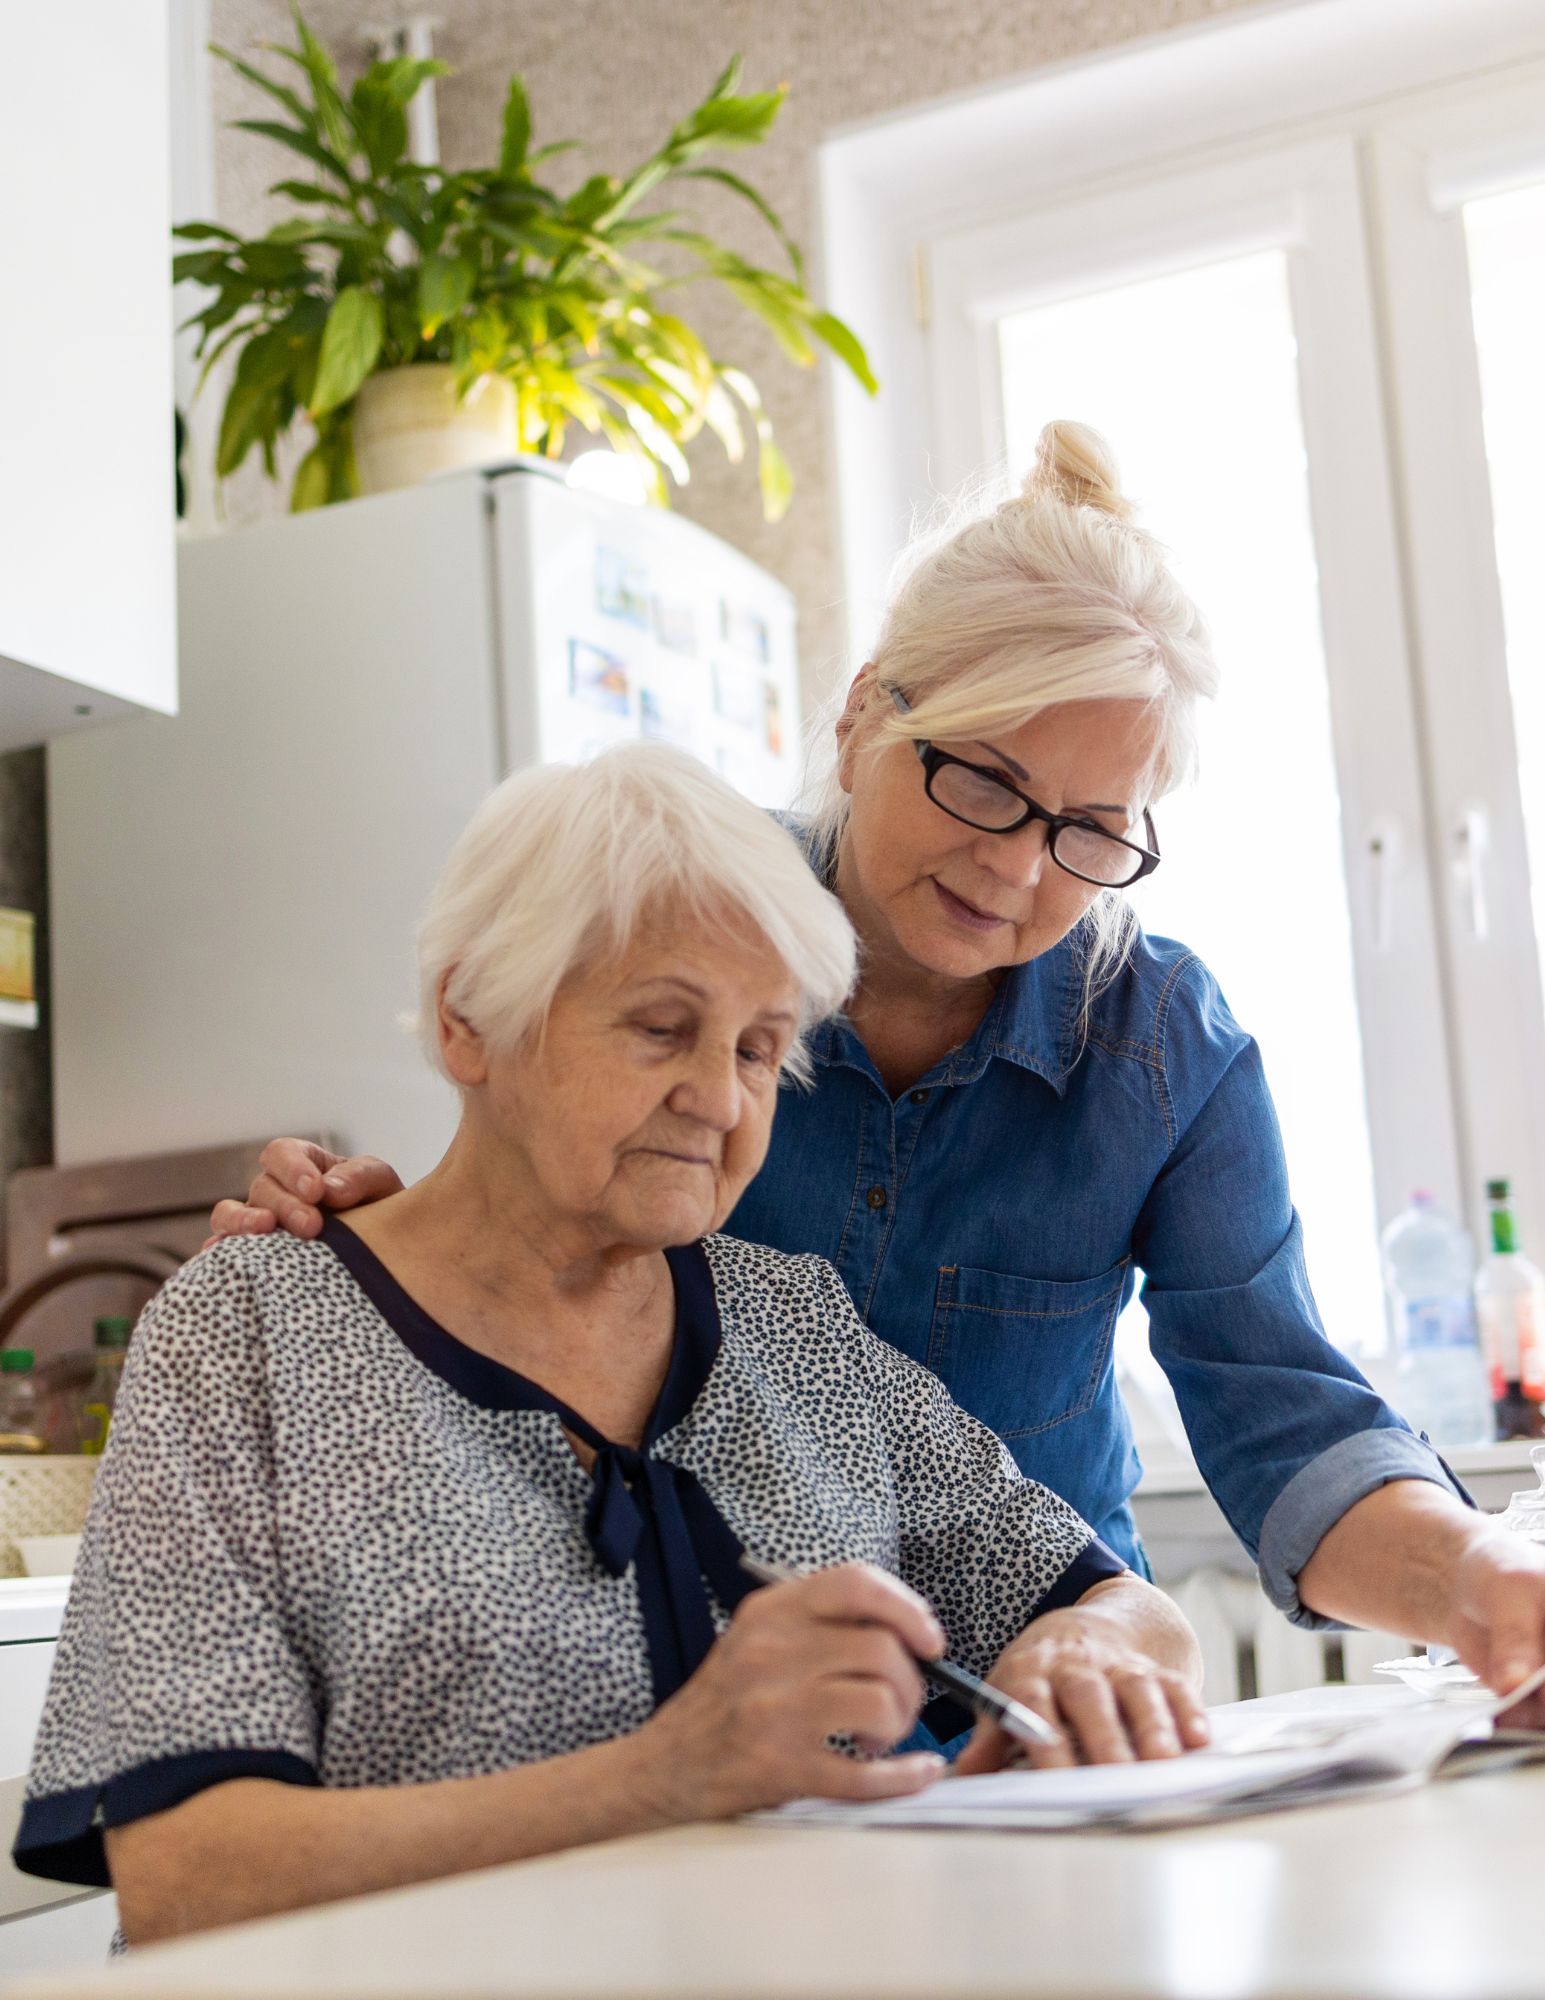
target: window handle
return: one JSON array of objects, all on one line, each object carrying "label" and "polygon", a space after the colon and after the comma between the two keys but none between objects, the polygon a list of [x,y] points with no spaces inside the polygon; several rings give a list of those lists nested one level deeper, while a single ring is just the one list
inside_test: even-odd
[{"label": "window handle", "polygon": [[1486,889],[1486,862],[1489,849],[1489,824],[1485,810],[1472,806],[1463,812],[1454,830],[1453,874],[1455,883],[1467,903],[1471,936],[1478,941],[1485,941],[1489,934],[1489,917]]},{"label": "window handle", "polygon": [[1373,943],[1376,950],[1383,953],[1392,949],[1394,934],[1394,901],[1395,881],[1400,859],[1400,839],[1398,823],[1385,818],[1373,823],[1366,838],[1370,865]]}]

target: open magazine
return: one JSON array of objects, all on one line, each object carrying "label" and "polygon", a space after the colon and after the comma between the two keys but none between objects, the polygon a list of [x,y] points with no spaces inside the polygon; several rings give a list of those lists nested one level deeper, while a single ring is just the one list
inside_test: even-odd
[{"label": "open magazine", "polygon": [[1248,1703],[1212,1711],[1213,1741],[1205,1748],[1163,1761],[1041,1770],[1012,1769],[978,1777],[945,1777],[913,1796],[871,1803],[802,1800],[760,1817],[781,1824],[1030,1830],[1129,1829],[1171,1827],[1347,1797],[1398,1791],[1459,1772],[1545,1758],[1545,1732],[1499,1728],[1497,1717],[1545,1682],[1544,1668],[1511,1695],[1460,1703],[1413,1700],[1389,1689],[1350,1705],[1335,1700],[1353,1689],[1314,1690],[1283,1706]]}]

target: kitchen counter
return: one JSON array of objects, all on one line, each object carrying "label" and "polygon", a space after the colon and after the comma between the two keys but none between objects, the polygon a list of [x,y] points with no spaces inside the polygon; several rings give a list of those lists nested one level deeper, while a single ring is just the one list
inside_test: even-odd
[{"label": "kitchen counter", "polygon": [[1429,1785],[1411,1792],[1163,1833],[1062,1835],[703,1826],[614,1843],[332,1906],[135,1953],[114,1967],[9,1987],[6,2000],[726,2000],[1125,2000],[1453,2000],[1509,2000],[1539,1990],[1537,1831],[1545,1812],[1545,1767]]},{"label": "kitchen counter", "polygon": [[70,1577],[0,1578],[0,1645],[57,1639],[70,1586]]}]

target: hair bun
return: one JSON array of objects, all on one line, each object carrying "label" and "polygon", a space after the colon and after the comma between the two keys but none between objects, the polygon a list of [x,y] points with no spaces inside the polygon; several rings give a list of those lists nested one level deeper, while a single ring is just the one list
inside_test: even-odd
[{"label": "hair bun", "polygon": [[1069,420],[1053,420],[1039,434],[1034,465],[1023,485],[1021,498],[1032,503],[1050,498],[1070,506],[1087,506],[1127,522],[1136,511],[1120,491],[1118,464],[1104,438],[1091,427]]}]

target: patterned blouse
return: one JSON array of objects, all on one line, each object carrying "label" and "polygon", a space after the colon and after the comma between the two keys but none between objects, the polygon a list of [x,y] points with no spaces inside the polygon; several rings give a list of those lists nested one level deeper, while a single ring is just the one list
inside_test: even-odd
[{"label": "patterned blouse", "polygon": [[[458,1341],[423,1312],[347,1225],[329,1217],[321,1240],[232,1237],[185,1265],[144,1312],[133,1343],[60,1641],[15,1852],[22,1868],[72,1882],[107,1883],[101,1831],[168,1808],[214,1784],[255,1776],[311,1786],[388,1786],[491,1773],[635,1731],[694,1670],[750,1583],[736,1566],[741,1549],[804,1570],[861,1558],[897,1573],[935,1605],[955,1659],[982,1674],[1035,1613],[1069,1602],[1124,1567],[1065,1503],[1021,1474],[998,1439],[954,1404],[938,1380],[867,1331],[831,1265],[717,1236],[668,1253],[677,1309],[672,1360],[640,1451],[613,1444],[539,1386]],[[596,1448],[593,1474],[576,1457],[561,1424]]]}]

